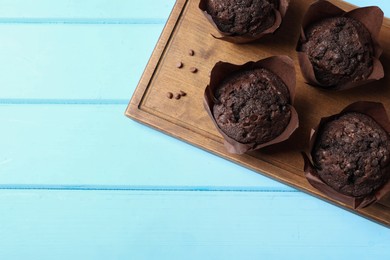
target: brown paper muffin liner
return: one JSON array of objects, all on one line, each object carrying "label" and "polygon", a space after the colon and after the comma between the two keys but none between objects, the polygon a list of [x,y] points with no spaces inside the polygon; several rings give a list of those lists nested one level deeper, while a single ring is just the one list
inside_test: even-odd
[{"label": "brown paper muffin liner", "polygon": [[233,35],[229,33],[224,32],[220,30],[214,21],[212,17],[207,11],[207,7],[206,2],[209,0],[200,0],[199,8],[204,14],[209,21],[217,30],[221,36],[216,36],[211,34],[214,38],[224,40],[229,42],[238,44],[252,42],[257,40],[268,34],[272,34],[279,28],[286,13],[289,5],[289,0],[280,0],[279,6],[278,10],[275,10],[275,23],[270,27],[264,31],[259,33],[255,35],[248,34],[240,35]]},{"label": "brown paper muffin liner", "polygon": [[[206,88],[204,94],[204,106],[207,112],[215,126],[224,139],[224,144],[228,152],[236,154],[242,154],[249,151],[255,150],[287,140],[294,131],[298,128],[299,124],[298,115],[294,107],[292,106],[295,95],[295,89],[296,79],[293,61],[287,56],[274,56],[255,62],[251,61],[241,65],[236,65],[225,62],[218,62],[213,68],[211,72],[209,85]],[[289,106],[291,113],[290,121],[283,132],[276,138],[268,142],[260,144],[254,143],[241,143],[231,138],[224,133],[217,124],[213,114],[213,106],[219,101],[215,98],[214,94],[217,89],[224,80],[234,72],[256,69],[257,68],[264,68],[269,70],[281,78],[289,90],[290,98],[290,102]]]},{"label": "brown paper muffin liner", "polygon": [[[382,53],[382,50],[378,42],[379,31],[380,31],[382,24],[384,15],[382,11],[379,7],[374,6],[358,8],[347,12],[327,1],[320,0],[312,4],[309,8],[304,17],[302,24],[300,37],[296,47],[297,52],[302,74],[307,82],[308,84],[329,90],[343,90],[352,88],[378,80],[384,77],[384,72],[383,67],[379,59]],[[325,18],[336,17],[341,17],[339,16],[349,17],[359,21],[366,27],[371,35],[374,51],[372,72],[367,79],[357,81],[349,82],[331,87],[323,87],[320,82],[317,81],[312,64],[307,54],[301,51],[301,45],[306,42],[305,29],[310,25]]]},{"label": "brown paper muffin liner", "polygon": [[[317,170],[307,154],[302,153],[304,161],[304,168],[305,176],[310,184],[318,190],[331,198],[341,202],[354,208],[364,208],[379,200],[387,194],[390,190],[390,177],[387,182],[387,183],[373,193],[363,197],[354,197],[343,194],[335,190],[322,181],[317,172]],[[322,127],[342,114],[349,112],[358,112],[369,116],[375,120],[387,133],[390,133],[390,121],[382,103],[364,101],[360,101],[351,104],[344,109],[338,114],[322,118],[318,126],[312,130],[310,138],[310,155],[311,159],[314,158],[314,150],[317,134]],[[383,170],[390,172],[390,164]]]}]

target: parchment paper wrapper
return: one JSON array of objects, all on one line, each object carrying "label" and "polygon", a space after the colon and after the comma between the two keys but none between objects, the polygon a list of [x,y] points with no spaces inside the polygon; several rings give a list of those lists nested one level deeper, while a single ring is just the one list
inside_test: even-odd
[{"label": "parchment paper wrapper", "polygon": [[[242,65],[236,65],[219,61],[214,67],[211,72],[209,85],[206,87],[204,95],[204,105],[206,110],[220,134],[224,137],[224,144],[228,152],[238,154],[242,154],[248,151],[256,150],[261,148],[267,146],[287,140],[294,131],[298,128],[299,124],[298,115],[294,107],[292,106],[295,94],[295,89],[296,79],[293,61],[288,56],[274,56],[255,62],[248,62]],[[258,68],[264,68],[269,70],[280,77],[287,87],[290,95],[290,103],[288,107],[290,108],[291,114],[290,122],[282,133],[274,139],[268,142],[260,144],[252,143],[241,143],[227,136],[219,127],[213,115],[213,107],[218,101],[214,95],[215,92],[225,79],[235,72],[255,69]]]},{"label": "parchment paper wrapper", "polygon": [[289,0],[280,0],[279,9],[275,11],[275,23],[270,27],[264,31],[259,33],[255,35],[249,34],[239,35],[235,35],[221,31],[218,27],[214,21],[212,17],[207,11],[207,6],[206,4],[207,0],[200,0],[199,7],[210,22],[217,30],[222,36],[216,36],[211,34],[214,38],[224,40],[233,43],[238,43],[236,44],[252,42],[257,40],[268,34],[274,33],[280,26],[288,8]]},{"label": "parchment paper wrapper", "polygon": [[[368,206],[385,196],[390,190],[390,179],[387,180],[387,183],[372,193],[364,197],[354,197],[343,194],[333,189],[320,178],[317,172],[317,169],[309,158],[305,153],[302,153],[304,160],[304,169],[305,175],[309,183],[318,190],[330,197],[354,208],[363,208]],[[322,127],[342,114],[349,112],[358,112],[369,116],[375,120],[387,133],[390,133],[390,122],[385,109],[382,103],[363,101],[359,101],[348,106],[338,114],[322,118],[318,126],[314,129],[312,129],[310,139],[310,153],[311,159],[314,158],[314,151],[317,135],[317,133],[321,131]],[[390,165],[383,169],[389,174],[390,169]]]},{"label": "parchment paper wrapper", "polygon": [[[384,77],[384,71],[381,63],[379,60],[380,55],[382,54],[382,50],[378,42],[378,37],[382,24],[384,15],[381,9],[375,6],[359,8],[346,12],[338,7],[327,1],[319,1],[312,4],[305,15],[303,20],[300,37],[296,48],[301,69],[302,74],[306,80],[308,84],[330,90],[342,90],[351,88],[366,84],[370,82],[378,80]],[[345,83],[340,85],[336,85],[332,87],[324,87],[321,83],[317,81],[312,64],[309,59],[308,55],[301,51],[301,45],[307,41],[304,31],[305,31],[307,27],[316,22],[331,17],[339,17],[341,16],[352,18],[361,22],[368,30],[370,32],[374,50],[372,71],[368,78],[363,80]]]}]

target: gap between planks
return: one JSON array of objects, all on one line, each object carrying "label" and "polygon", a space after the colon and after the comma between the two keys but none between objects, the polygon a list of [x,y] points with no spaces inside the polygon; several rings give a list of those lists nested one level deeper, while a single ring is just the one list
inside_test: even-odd
[{"label": "gap between planks", "polygon": [[7,25],[10,24],[27,24],[48,25],[46,24],[53,25],[59,24],[62,25],[64,24],[69,25],[130,25],[135,24],[133,25],[146,24],[165,24],[167,19],[165,18],[114,18],[110,19],[106,18],[0,18],[0,25],[3,24]]},{"label": "gap between planks", "polygon": [[167,192],[235,192],[258,193],[300,193],[300,191],[290,188],[280,188],[276,189],[271,187],[251,187],[239,186],[235,187],[213,186],[141,186],[119,185],[41,185],[37,184],[33,185],[23,184],[0,184],[0,190],[58,190],[81,191],[135,191],[154,192],[158,191]]},{"label": "gap between planks", "polygon": [[10,98],[5,99],[0,99],[0,105],[127,105],[129,101],[128,99],[28,99],[22,98],[18,99]]}]

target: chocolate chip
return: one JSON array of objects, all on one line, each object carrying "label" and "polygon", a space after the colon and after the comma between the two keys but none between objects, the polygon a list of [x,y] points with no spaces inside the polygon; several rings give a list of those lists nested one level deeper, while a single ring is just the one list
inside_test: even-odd
[{"label": "chocolate chip", "polygon": [[276,114],[275,111],[272,111],[270,117],[272,120],[274,118]]},{"label": "chocolate chip", "polygon": [[219,121],[224,124],[228,123],[228,118],[225,114],[221,114],[219,117]]},{"label": "chocolate chip", "polygon": [[173,93],[169,92],[167,92],[166,96],[168,97],[166,98],[172,99],[173,97]]},{"label": "chocolate chip", "polygon": [[195,53],[194,50],[190,49],[188,52],[188,53],[190,56],[194,56]]},{"label": "chocolate chip", "polygon": [[178,100],[181,98],[181,95],[177,93],[178,94],[175,94],[174,98]]},{"label": "chocolate chip", "polygon": [[381,162],[382,162],[381,166],[384,166],[385,164],[386,162],[387,164],[388,156],[386,155],[385,154],[382,158]]},{"label": "chocolate chip", "polygon": [[177,68],[182,68],[183,67],[183,63],[181,62],[177,62],[176,65]]},{"label": "chocolate chip", "polygon": [[182,96],[186,96],[187,94],[187,93],[181,90],[180,89],[179,94]]},{"label": "chocolate chip", "polygon": [[353,133],[357,130],[354,124],[346,124],[345,128],[345,132],[348,133]]},{"label": "chocolate chip", "polygon": [[199,70],[195,67],[191,67],[190,70],[190,72],[195,73]]},{"label": "chocolate chip", "polygon": [[258,116],[256,115],[252,115],[248,118],[252,121],[256,121],[258,118]]},{"label": "chocolate chip", "polygon": [[347,144],[351,143],[352,141],[352,139],[350,137],[346,136],[345,135],[342,139],[343,142]]},{"label": "chocolate chip", "polygon": [[332,58],[333,58],[333,59],[336,63],[340,63],[343,59],[341,55],[339,53],[335,53]]},{"label": "chocolate chip", "polygon": [[377,159],[373,159],[371,162],[371,165],[374,167],[378,165],[378,160]]}]

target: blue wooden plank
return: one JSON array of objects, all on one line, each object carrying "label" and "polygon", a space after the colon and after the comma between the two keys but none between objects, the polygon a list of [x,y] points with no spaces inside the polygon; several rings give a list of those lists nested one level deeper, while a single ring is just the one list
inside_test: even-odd
[{"label": "blue wooden plank", "polygon": [[[0,1],[7,8],[29,11],[39,10],[40,19],[36,18],[36,24],[29,23],[27,18],[19,24],[0,23],[0,55],[3,59],[0,64],[2,93],[0,99],[108,99],[129,98],[136,85],[143,71],[164,24],[126,24],[127,19],[113,18],[113,24],[108,24],[111,18],[85,18],[67,18],[67,22],[75,24],[55,24],[45,23],[44,13],[54,8],[53,13],[73,9],[82,12],[95,12],[103,17],[114,17],[104,14],[104,10],[127,10],[119,8],[109,1],[104,1],[93,8],[81,8],[79,1],[61,1],[58,6],[52,1],[43,1],[34,5],[33,9],[30,3],[19,9],[22,2],[4,2]],[[137,4],[132,2],[132,6],[139,6],[148,11],[160,5],[150,4]],[[389,5],[380,3],[387,14]],[[167,17],[168,13],[161,12],[162,16]],[[173,4],[169,1],[163,5]],[[145,17],[145,12],[139,12]],[[130,2],[125,1],[129,6]]]},{"label": "blue wooden plank", "polygon": [[[155,18],[166,19],[175,1],[173,0],[133,0],[129,1],[117,0],[86,0],[82,1],[74,0],[56,0],[58,1],[44,0],[29,1],[23,0],[0,0],[0,19],[5,18],[33,18],[56,18],[60,19],[65,18],[90,18],[94,19],[119,18],[137,18],[135,19]],[[378,0],[374,2],[371,0],[349,0],[349,2],[358,6],[364,6],[377,5],[382,8],[388,17],[390,14],[390,7],[385,0]]]},{"label": "blue wooden plank", "polygon": [[[287,188],[251,172],[130,121],[122,116],[125,107],[123,98],[129,98],[153,46],[149,40],[141,43],[149,47],[136,47],[136,52],[149,52],[143,56],[132,56],[139,72],[128,86],[113,82],[128,92],[124,95],[112,95],[116,88],[109,90],[101,81],[106,82],[101,74],[106,70],[111,72],[122,68],[112,60],[104,59],[110,65],[102,69],[83,60],[98,61],[92,54],[76,57],[67,45],[53,44],[66,52],[61,57],[53,51],[47,52],[57,61],[45,63],[44,58],[35,58],[26,51],[26,59],[19,59],[20,73],[2,68],[1,78],[12,76],[1,82],[3,103],[13,103],[19,105],[0,105],[2,129],[0,160],[0,179],[5,188],[53,188],[59,190],[0,190],[0,259],[100,259],[269,259],[273,258],[326,259],[364,259],[389,258],[389,233],[387,229],[313,198]],[[45,73],[54,73],[60,61],[64,64],[64,72],[55,74],[65,83],[57,82],[52,90],[48,84],[54,79],[37,79],[27,71],[38,68],[36,76],[46,77]],[[66,9],[65,2],[77,5],[76,1],[45,1],[52,4],[47,13],[54,12],[50,17],[38,13],[35,18],[52,17],[55,22],[65,17],[76,17],[72,14],[55,16],[56,5]],[[52,46],[37,38],[16,36],[25,42],[36,41],[34,49],[39,51]],[[38,1],[0,1],[0,5],[6,3],[29,7],[26,18]],[[2,84],[15,81],[25,84],[13,92]],[[25,47],[6,46],[8,50],[2,50],[1,57],[13,57],[5,55],[7,51],[23,52]],[[86,21],[89,16],[93,22],[110,17],[115,15],[92,16],[79,14]],[[103,33],[106,37],[93,36],[102,47],[110,33]],[[42,33],[37,36],[55,43],[51,33]],[[91,81],[79,76],[85,71],[98,78]],[[44,25],[35,23],[29,30],[14,31],[22,34]],[[76,31],[80,20],[71,18],[76,21],[76,25],[66,24]],[[149,156],[159,159],[159,164],[151,164]],[[67,36],[76,37],[83,34],[82,30]],[[45,89],[48,95],[39,95],[40,88]],[[79,63],[95,67],[89,71]],[[0,45],[5,38],[1,38],[3,23],[0,27]],[[27,80],[14,79],[28,75]],[[158,32],[152,32],[150,37],[157,37]],[[77,46],[76,41],[70,40],[71,46]],[[246,189],[252,192],[231,192]],[[118,46],[108,41],[106,46]],[[118,82],[124,82],[121,72]],[[91,191],[103,187],[106,191]],[[156,150],[156,146],[163,149],[165,153]],[[172,190],[168,192],[156,191],[159,189]],[[22,103],[36,103],[32,107]],[[56,35],[59,41],[66,39]],[[15,40],[12,44],[23,45]],[[278,189],[284,192],[269,192]],[[82,51],[91,51],[84,47]]]},{"label": "blue wooden plank", "polygon": [[384,0],[378,0],[374,1],[370,0],[349,0],[345,2],[348,2],[355,5],[360,7],[369,6],[374,6],[372,5],[378,6],[381,8],[384,13],[386,17],[390,17],[390,4],[388,1]]},{"label": "blue wooden plank", "polygon": [[28,19],[32,20],[46,18],[57,20],[73,18],[78,19],[124,19],[128,18],[145,20],[150,19],[160,19],[165,20],[169,14],[175,1],[173,0],[133,0],[129,1],[125,0],[85,0],[81,1],[77,0],[37,0],[33,1],[23,0],[0,0],[0,21],[5,21],[10,18],[15,20],[19,19],[21,20]]},{"label": "blue wooden plank", "polygon": [[227,186],[236,189],[263,189],[292,190],[283,185],[241,167],[174,139],[126,118],[123,114],[127,104],[127,100],[121,104],[95,105],[56,104],[52,105],[0,105],[0,121],[2,125],[0,143],[0,185],[31,185],[35,187],[41,185],[105,185],[108,190],[112,186],[123,185],[130,189],[190,189],[195,190],[220,189]]},{"label": "blue wooden plank", "polygon": [[[85,0],[81,1],[75,0],[59,0],[55,1],[47,0],[37,0],[33,1],[19,0],[0,0],[0,19],[7,18],[28,18],[32,19],[51,18],[57,19],[70,18],[104,19],[113,18],[113,19],[128,18],[142,19],[149,18],[166,19],[175,1],[173,0],[133,0],[129,1],[119,0]],[[364,6],[377,5],[381,7],[387,16],[390,16],[390,7],[385,0],[378,0],[374,2],[371,0],[349,0],[349,2],[358,6]]]},{"label": "blue wooden plank", "polygon": [[59,24],[55,25],[41,24],[0,25],[0,55],[1,59],[0,68],[0,84],[2,88],[0,99],[102,99],[129,99],[144,69],[163,27],[163,24],[137,25],[128,25],[124,24],[112,25],[73,25]]},{"label": "blue wooden plank", "polygon": [[0,190],[0,203],[2,212],[0,216],[0,259],[87,259],[332,259],[389,259],[390,232],[386,228],[323,202],[300,193],[254,192],[250,193],[234,192],[138,192],[116,191],[50,191]]}]

